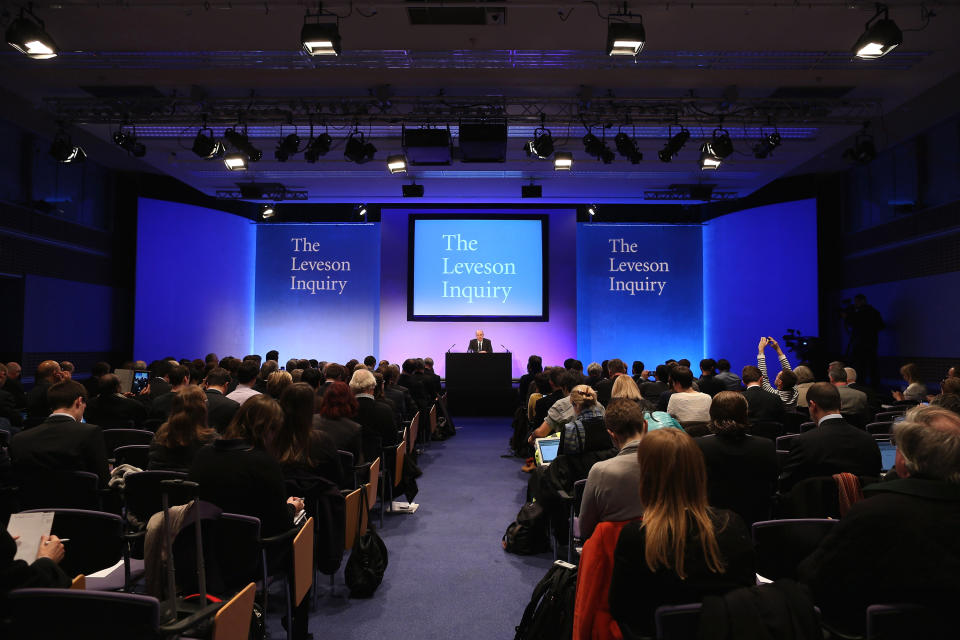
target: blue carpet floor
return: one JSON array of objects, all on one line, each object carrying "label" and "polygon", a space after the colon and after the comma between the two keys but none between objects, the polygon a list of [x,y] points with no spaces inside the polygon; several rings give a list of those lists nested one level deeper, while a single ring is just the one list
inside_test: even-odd
[{"label": "blue carpet floor", "polygon": [[[486,640],[511,639],[533,589],[552,563],[552,555],[518,556],[504,553],[500,545],[501,536],[524,502],[527,476],[519,471],[521,460],[500,457],[508,452],[509,418],[458,418],[456,438],[432,443],[418,459],[424,475],[418,480],[420,491],[415,501],[421,506],[414,515],[386,515],[383,529],[379,531],[389,551],[389,565],[382,585],[370,601],[324,596],[310,618],[310,628],[315,640],[340,639],[396,638]],[[271,639],[285,638],[277,612],[271,611],[268,621]],[[346,593],[341,570],[336,579],[339,590]],[[271,610],[284,601],[279,595],[271,600]]]}]

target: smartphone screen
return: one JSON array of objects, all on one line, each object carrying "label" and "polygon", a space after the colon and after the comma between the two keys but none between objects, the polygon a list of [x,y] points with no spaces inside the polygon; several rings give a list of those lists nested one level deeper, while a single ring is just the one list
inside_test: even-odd
[{"label": "smartphone screen", "polygon": [[148,383],[149,377],[149,372],[143,371],[134,371],[134,379],[131,386],[131,392],[135,395],[137,395],[145,389]]}]

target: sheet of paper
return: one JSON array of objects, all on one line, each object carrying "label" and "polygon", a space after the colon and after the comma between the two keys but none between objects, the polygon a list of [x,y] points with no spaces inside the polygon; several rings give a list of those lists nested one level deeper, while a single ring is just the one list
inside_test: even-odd
[{"label": "sheet of paper", "polygon": [[11,515],[7,528],[8,533],[14,537],[20,536],[17,540],[17,551],[13,560],[23,560],[28,563],[32,563],[36,558],[42,536],[49,536],[51,531],[54,518],[54,512],[36,512],[34,513],[15,513]]},{"label": "sheet of paper", "polygon": [[105,568],[99,571],[91,573],[86,576],[88,578],[105,578],[110,576],[114,572],[121,569],[124,563],[122,557],[116,564],[110,567]]}]

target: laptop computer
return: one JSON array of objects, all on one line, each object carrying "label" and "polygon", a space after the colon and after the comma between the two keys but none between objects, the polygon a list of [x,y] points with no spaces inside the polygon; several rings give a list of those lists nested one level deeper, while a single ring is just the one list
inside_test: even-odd
[{"label": "laptop computer", "polygon": [[535,461],[538,466],[545,466],[550,464],[556,457],[558,453],[560,442],[560,436],[537,438],[535,441]]}]

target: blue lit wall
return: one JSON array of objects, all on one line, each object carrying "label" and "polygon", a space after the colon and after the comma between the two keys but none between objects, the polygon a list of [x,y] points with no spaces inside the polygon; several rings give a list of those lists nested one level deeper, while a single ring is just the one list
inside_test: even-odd
[{"label": "blue lit wall", "polygon": [[636,359],[642,360],[650,369],[669,358],[699,360],[703,350],[701,259],[701,226],[625,224],[579,224],[577,236],[577,355],[585,363],[618,357],[629,363]]},{"label": "blue lit wall", "polygon": [[26,275],[24,301],[23,351],[37,353],[56,352],[109,352],[116,348],[113,317],[116,292],[112,287],[81,282],[31,275]]},{"label": "blue lit wall", "polygon": [[226,213],[190,205],[140,198],[138,206],[136,295],[135,312],[134,358],[148,361],[172,355],[180,357],[202,357],[209,352],[240,357],[251,351],[253,331],[253,268],[255,256],[255,227],[249,220]]},{"label": "blue lit wall", "polygon": [[341,362],[375,353],[378,340],[380,281],[380,229],[378,224],[270,224],[257,227],[257,242],[254,351],[261,354],[277,348],[282,362],[291,357],[302,357]]},{"label": "blue lit wall", "polygon": [[[789,329],[797,329],[808,335],[818,335],[818,287],[816,201],[809,199],[743,210],[708,221],[703,227],[703,281],[705,352],[710,358],[728,358],[736,372],[746,364],[755,364],[759,336],[772,336],[778,339]],[[798,364],[793,354],[788,353],[792,365]]]}]

